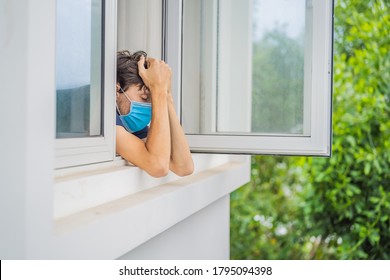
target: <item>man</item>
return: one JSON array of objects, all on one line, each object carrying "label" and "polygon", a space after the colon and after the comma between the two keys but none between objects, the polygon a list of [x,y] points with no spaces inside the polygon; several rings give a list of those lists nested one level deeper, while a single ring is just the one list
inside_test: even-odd
[{"label": "man", "polygon": [[117,115],[116,138],[116,152],[128,161],[144,170],[153,177],[161,177],[166,176],[169,170],[180,176],[185,176],[191,174],[194,168],[191,154],[182,128],[175,112],[171,89],[171,82],[172,72],[168,65],[163,61],[150,58],[146,58],[146,53],[138,52],[131,54],[127,51],[119,51],[117,57],[117,76],[116,93]]}]

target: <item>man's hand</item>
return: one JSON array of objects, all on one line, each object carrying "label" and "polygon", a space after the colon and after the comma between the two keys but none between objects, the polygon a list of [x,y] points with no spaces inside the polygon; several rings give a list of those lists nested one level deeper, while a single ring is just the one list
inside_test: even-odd
[{"label": "man's hand", "polygon": [[151,93],[163,93],[167,94],[168,90],[169,90],[172,73],[170,68],[164,61],[158,60],[152,58],[148,58],[147,62],[148,68],[146,69],[144,65],[145,63],[145,57],[142,56],[138,63],[139,74],[146,86],[150,89]]}]

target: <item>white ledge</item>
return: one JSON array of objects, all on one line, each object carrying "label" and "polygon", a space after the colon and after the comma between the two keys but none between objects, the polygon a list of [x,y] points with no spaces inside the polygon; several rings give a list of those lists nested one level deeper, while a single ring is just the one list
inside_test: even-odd
[{"label": "white ledge", "polygon": [[51,247],[53,258],[62,259],[70,259],[74,258],[83,259],[115,259],[133,249],[167,229],[236,189],[249,181],[250,171],[248,157],[241,157],[241,161],[232,160],[221,165],[201,171],[191,176],[182,178],[128,195],[118,199],[57,219],[54,224],[54,239]]},{"label": "white ledge", "polygon": [[[127,165],[124,160],[117,160],[113,162],[67,169],[65,170],[57,170],[56,174],[54,194],[54,219],[62,218],[96,206],[104,204],[138,192],[181,179],[172,173],[163,178],[153,178],[144,171],[136,167]],[[200,172],[220,165],[228,162],[232,160],[242,160],[242,157],[223,155],[205,155],[197,154],[193,156],[195,168],[194,174],[190,178]]]}]

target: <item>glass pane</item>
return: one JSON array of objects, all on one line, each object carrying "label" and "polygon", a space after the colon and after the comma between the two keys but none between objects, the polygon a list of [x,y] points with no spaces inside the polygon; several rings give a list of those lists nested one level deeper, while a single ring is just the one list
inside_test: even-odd
[{"label": "glass pane", "polygon": [[252,61],[252,123],[251,128],[253,132],[262,133],[276,133],[303,134],[304,92],[304,63],[305,41],[305,0],[253,0],[253,4]]},{"label": "glass pane", "polygon": [[79,137],[98,136],[102,134],[102,62],[103,44],[102,40],[103,12],[103,0],[57,0],[56,5],[56,83],[57,105],[56,138],[72,138]]},{"label": "glass pane", "polygon": [[307,134],[304,119],[309,119],[304,104],[310,99],[305,83],[310,83],[309,69],[310,48],[307,47],[310,37],[305,23],[306,11],[306,0],[222,0],[208,1],[188,0],[184,2],[183,17],[183,64],[182,97],[183,126],[187,134],[238,134],[278,135]]}]

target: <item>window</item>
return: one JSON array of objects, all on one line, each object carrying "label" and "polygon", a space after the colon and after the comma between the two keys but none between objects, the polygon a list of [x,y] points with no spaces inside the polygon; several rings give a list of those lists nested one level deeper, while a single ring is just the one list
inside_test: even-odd
[{"label": "window", "polygon": [[56,52],[57,58],[56,62],[57,114],[57,119],[56,134],[57,138],[72,138],[102,135],[102,113],[102,79],[103,75],[101,62],[103,46],[102,41],[102,1],[97,0],[71,1],[67,1],[59,0],[57,4],[57,37]]},{"label": "window", "polygon": [[93,0],[57,0],[56,5],[56,105],[56,168],[74,166],[112,160],[114,156],[114,122],[115,72],[116,51],[115,44],[115,18],[116,8],[115,1]]},{"label": "window", "polygon": [[[291,1],[273,0],[187,0],[182,2],[172,1],[177,6],[183,5],[181,16],[175,22],[182,22],[182,30],[173,24],[168,24],[168,33],[177,32],[182,35],[181,53],[177,52],[182,58],[181,69],[181,94],[180,98],[182,123],[189,140],[191,149],[195,152],[262,154],[283,154],[329,156],[331,152],[331,104],[333,9],[333,0],[295,0]],[[168,62],[180,61],[180,58],[172,57]]]},{"label": "window", "polygon": [[163,1],[149,0],[118,0],[118,50],[128,50],[131,52],[142,50],[147,52],[148,56],[162,59],[162,41]]},{"label": "window", "polygon": [[173,94],[179,115],[193,152],[252,154],[280,154],[329,156],[331,152],[331,105],[333,0],[273,0],[169,0],[155,1],[119,0],[115,1],[93,0],[57,0],[56,35],[57,118],[56,137],[56,168],[82,165],[113,160],[115,155],[115,84],[116,50],[127,49],[131,51],[144,50],[152,57],[162,58],[168,62],[173,70]]}]

